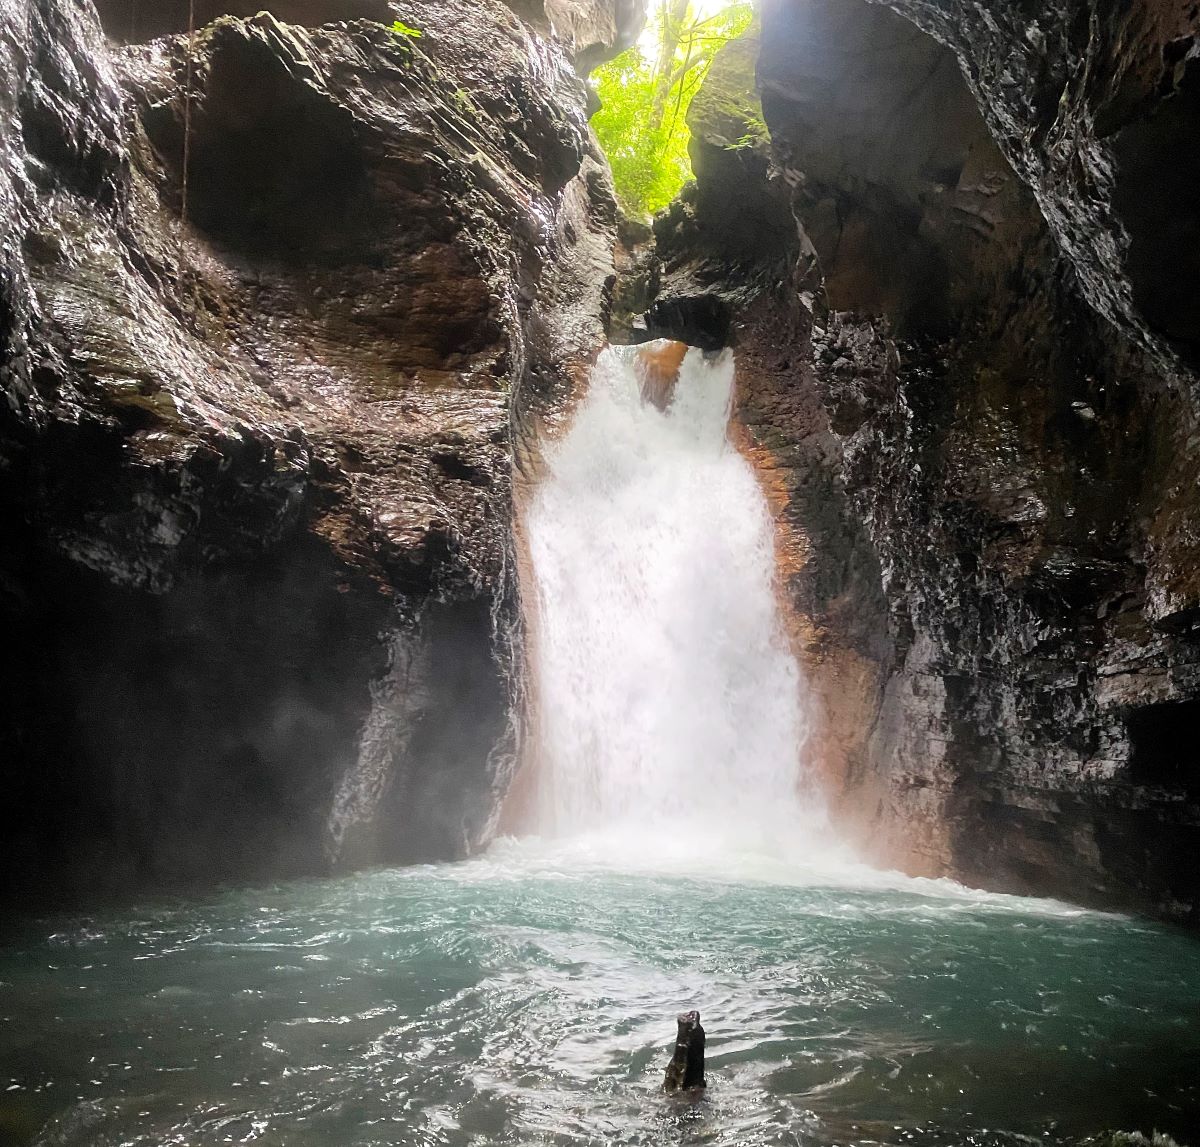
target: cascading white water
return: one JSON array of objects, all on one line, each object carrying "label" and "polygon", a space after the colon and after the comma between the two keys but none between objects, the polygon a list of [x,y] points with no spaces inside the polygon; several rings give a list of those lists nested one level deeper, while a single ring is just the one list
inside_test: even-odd
[{"label": "cascading white water", "polygon": [[807,856],[824,836],[824,809],[805,776],[803,752],[807,726],[800,673],[782,628],[775,595],[774,534],[769,508],[752,468],[727,438],[734,373],[732,353],[710,356],[689,350],[667,409],[645,400],[632,347],[604,351],[568,434],[547,449],[545,473],[529,504],[526,526],[536,597],[531,650],[536,677],[534,726],[538,745],[538,826],[543,834],[564,837],[618,833],[661,849],[665,840],[684,850],[743,849]]}]

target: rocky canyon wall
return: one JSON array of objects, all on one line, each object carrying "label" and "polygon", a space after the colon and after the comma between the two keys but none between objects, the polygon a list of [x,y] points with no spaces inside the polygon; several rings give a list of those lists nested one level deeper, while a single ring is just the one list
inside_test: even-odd
[{"label": "rocky canyon wall", "polygon": [[767,483],[780,494],[787,594],[824,723],[812,753],[828,772],[843,823],[879,860],[996,888],[1132,906],[1193,924],[1199,919],[1200,778],[1192,728],[1200,710],[1200,659],[1195,341],[1197,209],[1191,177],[1198,10],[1187,4],[1072,5],[764,0],[760,28],[723,51],[690,114],[697,183],[656,226],[663,308],[707,294],[725,302],[740,351],[740,415]]},{"label": "rocky canyon wall", "polygon": [[586,122],[587,93],[571,54],[604,55],[636,32],[636,14],[620,4],[578,5],[569,28],[546,8],[520,16],[493,0],[470,5],[418,0],[403,11],[419,38],[394,33],[387,4],[314,1],[197,6],[200,27],[189,41],[185,5],[33,0],[0,9],[0,385],[0,504],[6,539],[0,553],[0,624],[5,634],[0,743],[6,801],[0,820],[0,870],[8,897],[92,896],[136,886],[320,871],[332,864],[458,856],[484,833],[510,766],[514,604],[509,531],[514,432],[598,345],[601,284],[610,272],[615,203]]},{"label": "rocky canyon wall", "polygon": [[782,588],[822,721],[812,743],[844,825],[879,861],[988,886],[1133,907],[1196,924],[1200,894],[1191,859],[1200,839],[1200,785],[1191,729],[1200,712],[1200,543],[1195,158],[1198,11],[1174,0],[1032,6],[1013,0],[765,0],[752,33],[723,49],[690,113],[696,182],[656,224],[654,254],[613,248],[618,221],[606,166],[586,125],[592,99],[579,75],[637,36],[641,6],[626,0],[483,0],[467,9],[446,0],[280,0],[268,5],[199,0],[193,37],[186,2],[32,0],[0,8],[0,521],[0,621],[6,635],[0,744],[8,802],[0,823],[4,894],[17,900],[460,855],[484,837],[513,768],[520,648],[512,514],[537,426],[567,409],[607,325],[738,345],[740,444],[759,467],[779,515]]}]

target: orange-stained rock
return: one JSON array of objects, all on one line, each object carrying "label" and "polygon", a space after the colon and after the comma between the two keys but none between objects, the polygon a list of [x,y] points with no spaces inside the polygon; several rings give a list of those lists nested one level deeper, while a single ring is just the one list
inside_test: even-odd
[{"label": "orange-stained rock", "polygon": [[660,410],[665,410],[670,403],[683,360],[689,348],[682,342],[665,340],[644,345],[637,351],[637,370],[642,383],[642,395],[644,400],[650,402]]}]

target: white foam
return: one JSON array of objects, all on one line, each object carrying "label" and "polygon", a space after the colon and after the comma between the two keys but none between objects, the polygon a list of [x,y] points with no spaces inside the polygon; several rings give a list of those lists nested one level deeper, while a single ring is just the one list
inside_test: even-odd
[{"label": "white foam", "polygon": [[909,894],[897,911],[987,910],[1042,915],[1080,915],[1084,911],[1058,902],[980,892],[948,879],[913,878],[861,864],[832,831],[804,749],[809,725],[805,685],[783,631],[776,598],[774,531],[769,506],[750,465],[727,439],[735,367],[732,354],[687,353],[671,403],[664,412],[645,400],[629,347],[604,351],[569,432],[547,450],[545,474],[526,517],[538,612],[531,662],[537,675],[535,729],[539,749],[537,837],[497,840],[486,855],[446,873],[455,880],[626,873],[739,883]]},{"label": "white foam", "polygon": [[538,825],[544,835],[561,839],[617,832],[627,840],[642,840],[659,856],[766,854],[805,864],[833,849],[822,801],[809,780],[804,748],[808,728],[804,686],[777,613],[773,519],[753,469],[726,438],[735,368],[732,355],[687,354],[671,404],[664,412],[643,399],[632,353],[621,347],[602,354],[570,431],[547,451],[547,474],[532,498],[527,524],[538,611],[532,662],[537,678],[535,727],[539,745]]},{"label": "white foam", "polygon": [[[533,836],[497,838],[483,855],[455,865],[429,866],[425,871],[460,884],[547,878],[590,880],[626,876],[688,880],[745,887],[764,886],[793,889],[802,894],[814,890],[836,890],[848,894],[840,912],[828,900],[819,902],[820,915],[902,915],[971,912],[1057,918],[1102,917],[1124,920],[1124,916],[1052,900],[975,889],[948,878],[911,877],[899,871],[878,869],[853,859],[847,851],[835,849],[804,861],[793,856],[774,856],[751,850],[686,850],[668,838],[661,843],[617,830],[557,839]],[[876,895],[859,900],[855,894],[896,894],[896,900],[883,901]]]}]

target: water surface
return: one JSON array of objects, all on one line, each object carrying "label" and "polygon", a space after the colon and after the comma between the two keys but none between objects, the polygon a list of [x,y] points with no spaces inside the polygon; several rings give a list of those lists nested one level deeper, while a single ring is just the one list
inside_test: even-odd
[{"label": "water surface", "polygon": [[[663,863],[625,872],[582,850],[503,845],[479,861],[282,885],[27,925],[0,953],[0,1143],[80,1144],[472,1144],[992,1144],[1068,1141],[1107,1128],[1156,1128],[1196,1142],[1200,1116],[1200,943],[1157,926],[1046,902],[971,893],[951,885],[852,872],[816,874],[729,857],[693,873]],[[674,1031],[673,1013],[691,1005],[701,1009],[709,1040],[709,1094],[697,1105],[665,1100],[657,1092]]]}]

